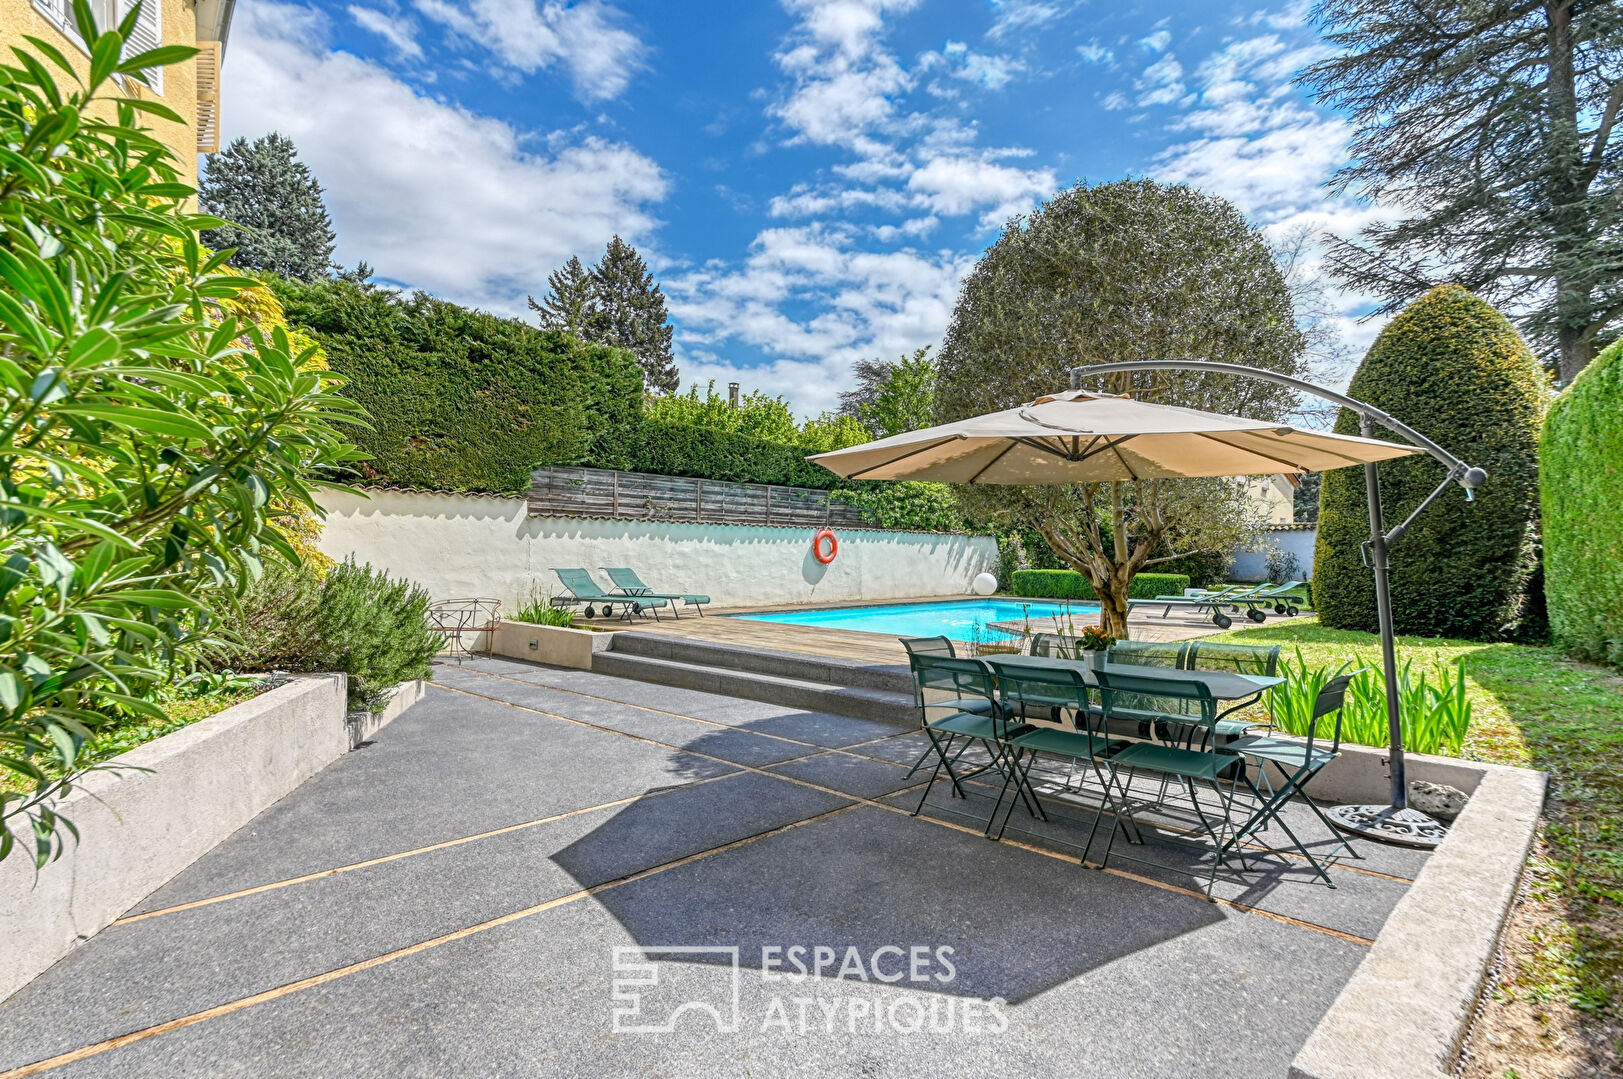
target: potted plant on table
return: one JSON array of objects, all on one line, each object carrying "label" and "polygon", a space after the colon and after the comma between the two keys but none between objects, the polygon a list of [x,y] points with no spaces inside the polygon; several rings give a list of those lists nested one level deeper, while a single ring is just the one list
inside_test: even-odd
[{"label": "potted plant on table", "polygon": [[1085,653],[1091,667],[1095,670],[1101,669],[1105,664],[1109,649],[1116,643],[1116,639],[1096,624],[1083,627],[1077,638],[1077,647]]}]

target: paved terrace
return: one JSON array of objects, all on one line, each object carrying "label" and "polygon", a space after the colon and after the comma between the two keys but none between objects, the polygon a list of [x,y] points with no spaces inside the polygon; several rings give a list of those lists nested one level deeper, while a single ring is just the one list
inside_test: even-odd
[{"label": "paved terrace", "polygon": [[[1421,853],[1364,845],[1368,861],[1336,870],[1337,889],[1315,884],[1293,859],[1258,859],[1258,873],[1217,883],[1218,903],[1202,900],[1179,872],[1090,870],[1037,834],[994,844],[949,818],[945,783],[921,819],[907,816],[920,790],[904,773],[923,746],[917,730],[511,661],[483,659],[439,668],[426,700],[266,812],[0,1007],[0,1076],[215,1076],[856,1075],[1281,1076],[1424,861]],[[728,1023],[690,1009],[669,1033],[615,1033],[615,948],[739,948],[736,1029],[731,953],[715,951],[657,963],[660,985],[628,987],[643,996],[642,1023],[657,1024],[685,999],[708,1001]],[[762,980],[762,947],[857,949],[862,969],[902,970],[889,948],[929,948],[919,984],[825,977],[794,983]],[[1056,819],[1051,835],[1075,834],[1076,824]]]}]

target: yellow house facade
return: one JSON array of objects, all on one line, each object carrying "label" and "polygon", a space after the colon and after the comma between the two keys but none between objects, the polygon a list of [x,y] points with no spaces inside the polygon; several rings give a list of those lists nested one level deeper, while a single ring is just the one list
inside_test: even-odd
[{"label": "yellow house facade", "polygon": [[[148,116],[142,121],[176,152],[184,181],[196,176],[199,154],[218,150],[220,114],[220,69],[235,0],[145,0],[126,55],[164,45],[187,45],[201,49],[195,60],[169,66],[156,74],[150,87],[129,79],[125,84],[125,93],[162,102],[185,120],[183,125]],[[83,72],[88,69],[88,55],[75,27],[71,0],[0,0],[0,44],[10,59],[9,46],[27,47],[25,35],[49,41]],[[111,25],[124,17],[135,5],[133,0],[90,0],[99,25]]]}]

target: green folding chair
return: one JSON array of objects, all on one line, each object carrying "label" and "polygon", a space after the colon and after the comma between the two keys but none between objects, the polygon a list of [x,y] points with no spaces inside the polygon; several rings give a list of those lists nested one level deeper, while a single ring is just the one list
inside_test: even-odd
[{"label": "green folding chair", "polygon": [[[985,711],[952,711],[935,719],[929,716],[930,704],[921,705],[921,722],[936,763],[912,816],[922,812],[935,782],[945,770],[955,795],[964,798],[963,781],[994,770],[1006,775],[1007,737],[1024,726],[1011,725],[998,705],[992,672],[982,660],[917,654],[911,658],[918,700],[925,700],[929,691],[943,693],[948,701],[975,700],[987,702]],[[970,747],[980,747],[988,754],[988,761],[963,772],[957,767]],[[1029,799],[1026,806],[1034,815],[1041,815],[1041,807]],[[989,835],[993,821],[989,817],[984,827]]]},{"label": "green folding chair", "polygon": [[[1259,771],[1273,764],[1280,776],[1280,784],[1271,787],[1270,795],[1226,843],[1225,849],[1232,849],[1248,837],[1254,837],[1270,823],[1278,823],[1295,850],[1312,865],[1318,876],[1333,887],[1325,865],[1313,856],[1280,815],[1280,809],[1293,797],[1299,797],[1329,830],[1337,845],[1355,859],[1363,858],[1340,831],[1335,827],[1305,789],[1314,776],[1339,755],[1344,700],[1349,682],[1364,671],[1337,674],[1321,688],[1315,698],[1312,720],[1305,741],[1265,736],[1248,736],[1217,748],[1219,753],[1248,757],[1258,761]],[[1329,749],[1316,743],[1319,720],[1332,712],[1336,715]]]},{"label": "green folding chair", "polygon": [[[1237,643],[1197,641],[1189,642],[1186,669],[1229,672],[1260,675],[1272,677],[1277,675],[1281,645],[1257,645]],[[1246,719],[1232,718],[1233,714],[1253,705],[1263,694],[1259,692],[1223,710],[1213,731],[1219,736],[1229,738],[1245,735],[1253,728],[1263,724]]]},{"label": "green folding chair", "polygon": [[[1218,870],[1232,855],[1234,790],[1243,784],[1258,804],[1262,801],[1246,774],[1245,765],[1239,755],[1213,752],[1211,737],[1200,739],[1202,747],[1139,741],[1101,759],[1105,772],[1105,799],[1098,810],[1100,815],[1109,810],[1114,818],[1100,867],[1108,866],[1117,833],[1126,832],[1130,844],[1142,844],[1140,825],[1132,810],[1132,783],[1140,774],[1173,783],[1187,794],[1201,831],[1211,839],[1212,863],[1204,889],[1209,897]],[[1217,721],[1216,700],[1205,683],[1096,671],[1106,722],[1116,717],[1124,697],[1132,701],[1131,717],[1137,720],[1149,702],[1157,702],[1168,727],[1203,727],[1209,730]],[[1122,853],[1121,859],[1186,873],[1188,869]],[[1216,811],[1210,812],[1201,804],[1200,791],[1209,788],[1216,800]],[[1153,804],[1162,805],[1166,798],[1167,782],[1162,782],[1162,797]],[[1167,838],[1168,843],[1184,844],[1182,836]],[[1235,851],[1233,855],[1243,861],[1243,855]]]},{"label": "green folding chair", "polygon": [[[1103,785],[1104,777],[1098,762],[1129,745],[1128,741],[1109,738],[1097,724],[1097,710],[1090,707],[1089,690],[1080,672],[1069,668],[1046,669],[1000,662],[994,658],[986,661],[995,673],[1000,704],[1007,717],[1005,782],[993,811],[993,822],[1012,786],[1018,797],[1011,798],[995,833],[987,832],[994,839],[1001,838],[1018,799],[1037,806],[1040,819],[1047,819],[1030,776],[1041,755],[1069,761],[1064,787],[1069,790],[1079,763],[1088,765]],[[1082,848],[1084,855],[1092,839],[1092,832]]]}]

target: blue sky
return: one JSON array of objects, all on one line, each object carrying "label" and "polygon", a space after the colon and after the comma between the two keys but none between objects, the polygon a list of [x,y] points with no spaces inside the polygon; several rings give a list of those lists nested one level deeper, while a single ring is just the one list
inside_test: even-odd
[{"label": "blue sky", "polygon": [[[1348,128],[1290,82],[1300,68],[1325,52],[1299,1],[1109,3],[1104,0],[794,0],[536,3],[532,0],[374,0],[304,4],[241,0],[226,59],[226,135],[290,134],[326,188],[343,263],[367,260],[383,280],[507,314],[523,315],[525,294],[544,292],[546,274],[573,253],[592,261],[615,231],[644,252],[669,298],[683,380],[732,379],[787,396],[803,414],[832,406],[854,360],[939,343],[962,277],[1006,221],[1064,185],[1134,175],[1184,181],[1233,199],[1276,242],[1301,229],[1353,232],[1373,211],[1327,195],[1320,185],[1345,158]],[[1348,347],[1361,351],[1377,327],[1356,321],[1365,299],[1332,291],[1332,316]]]}]

